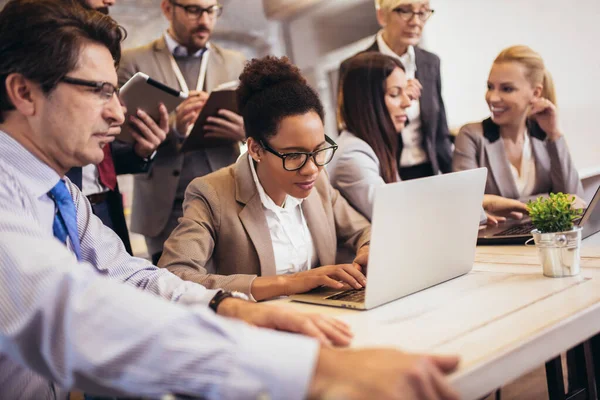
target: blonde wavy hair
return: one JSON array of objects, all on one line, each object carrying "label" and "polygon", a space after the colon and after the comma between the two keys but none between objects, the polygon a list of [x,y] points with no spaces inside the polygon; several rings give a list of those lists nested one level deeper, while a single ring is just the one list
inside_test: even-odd
[{"label": "blonde wavy hair", "polygon": [[[551,74],[546,68],[542,56],[529,47],[524,45],[515,45],[507,48],[501,51],[494,61],[495,64],[510,62],[516,62],[524,66],[526,70],[526,77],[534,87],[539,84],[542,86],[542,96],[556,105],[556,95],[554,83]],[[384,0],[378,0],[383,2]]]}]

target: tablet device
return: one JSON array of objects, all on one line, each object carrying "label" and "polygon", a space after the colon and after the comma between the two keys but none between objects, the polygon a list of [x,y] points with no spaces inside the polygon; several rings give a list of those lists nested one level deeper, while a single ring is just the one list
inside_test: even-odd
[{"label": "tablet device", "polygon": [[197,150],[201,148],[214,147],[233,143],[232,141],[221,139],[204,139],[204,126],[207,122],[207,118],[213,116],[218,116],[219,109],[226,109],[238,113],[236,90],[226,89],[228,90],[218,90],[211,92],[190,133],[182,145],[181,150],[182,152]]},{"label": "tablet device", "polygon": [[122,127],[121,133],[118,137],[118,140],[129,143],[136,142],[131,133],[135,130],[135,126],[129,120],[129,115],[135,115],[137,108],[141,109],[147,113],[154,121],[160,121],[159,105],[161,102],[166,106],[168,114],[172,111],[182,102],[187,98],[187,93],[171,88],[151,78],[147,75],[138,71],[134,76],[129,79],[121,88],[119,93],[121,100],[127,109],[126,120]]}]

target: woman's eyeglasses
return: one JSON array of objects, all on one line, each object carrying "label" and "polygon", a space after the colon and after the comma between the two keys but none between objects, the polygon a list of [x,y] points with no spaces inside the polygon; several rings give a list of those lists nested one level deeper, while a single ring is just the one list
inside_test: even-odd
[{"label": "woman's eyeglasses", "polygon": [[296,171],[301,169],[306,163],[311,156],[315,164],[320,167],[329,163],[332,159],[338,146],[332,139],[325,135],[325,139],[331,146],[327,147],[311,152],[302,152],[280,153],[269,146],[265,141],[261,140],[259,142],[264,149],[282,159],[284,169],[288,171]]},{"label": "woman's eyeglasses", "polygon": [[405,8],[400,7],[392,10],[399,15],[404,21],[408,21],[412,20],[415,14],[421,22],[426,22],[431,16],[435,11],[431,9],[426,9],[418,12],[411,9]]}]

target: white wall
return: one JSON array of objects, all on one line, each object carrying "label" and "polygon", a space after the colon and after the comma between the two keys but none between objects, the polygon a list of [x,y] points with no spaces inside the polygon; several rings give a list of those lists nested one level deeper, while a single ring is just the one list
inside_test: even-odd
[{"label": "white wall", "polygon": [[430,0],[435,13],[426,27],[424,47],[438,54],[442,61],[443,92],[450,126],[456,128],[467,122],[483,119],[489,115],[484,98],[487,77],[493,59],[504,48],[514,44],[526,44],[541,54],[554,78],[556,86],[561,125],[567,138],[578,169],[587,170],[600,166],[600,131],[598,119],[600,112],[600,0],[561,1],[553,0]]}]

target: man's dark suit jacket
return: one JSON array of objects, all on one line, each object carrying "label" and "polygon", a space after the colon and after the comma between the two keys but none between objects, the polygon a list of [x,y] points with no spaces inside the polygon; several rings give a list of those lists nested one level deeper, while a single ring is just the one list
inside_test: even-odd
[{"label": "man's dark suit jacket", "polygon": [[[117,175],[128,174],[144,173],[148,171],[150,164],[135,154],[131,145],[116,141],[110,144],[114,163]],[[133,254],[132,250],[127,226],[124,214],[123,200],[118,185],[114,191],[108,191],[107,201],[112,221],[114,226],[114,230],[123,242],[126,249],[129,254]],[[67,177],[81,189],[82,187],[82,167],[76,167],[67,172]]]},{"label": "man's dark suit jacket", "polygon": [[[423,146],[428,155],[435,174],[439,172],[446,173],[452,171],[452,151],[450,134],[447,122],[445,108],[441,93],[440,61],[439,57],[418,47],[414,47],[417,70],[416,79],[423,85],[420,101],[420,116],[424,143]],[[349,66],[352,57],[342,62],[339,73],[341,87],[345,73]],[[379,50],[376,40],[370,47],[359,54]]]}]

